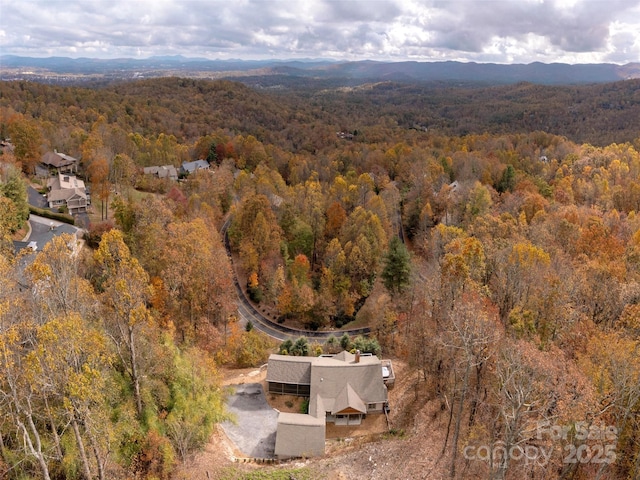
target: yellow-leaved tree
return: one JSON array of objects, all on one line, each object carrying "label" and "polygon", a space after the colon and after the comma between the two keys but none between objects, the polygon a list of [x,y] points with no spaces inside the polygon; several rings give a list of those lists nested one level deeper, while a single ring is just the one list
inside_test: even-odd
[{"label": "yellow-leaved tree", "polygon": [[136,258],[132,256],[124,241],[122,232],[115,229],[104,234],[94,257],[101,275],[98,286],[101,291],[106,311],[105,325],[114,341],[118,355],[132,386],[137,413],[142,417],[143,407],[141,383],[145,375],[141,370],[141,349],[146,337],[157,334],[148,328],[153,320],[147,306],[152,296],[152,290],[149,283],[149,277]]},{"label": "yellow-leaved tree", "polygon": [[95,478],[96,474],[101,480],[105,479],[105,464],[112,448],[109,415],[106,403],[107,369],[112,361],[107,339],[103,332],[92,327],[77,314],[71,314],[51,320],[35,329],[36,345],[24,358],[31,390],[43,400],[44,409],[52,423],[52,429],[64,431],[66,425],[70,425],[73,433],[82,470],[85,478]]}]

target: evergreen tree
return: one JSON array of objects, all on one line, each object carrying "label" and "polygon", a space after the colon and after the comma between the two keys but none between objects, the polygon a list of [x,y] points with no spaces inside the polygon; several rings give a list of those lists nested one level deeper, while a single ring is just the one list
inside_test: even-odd
[{"label": "evergreen tree", "polygon": [[0,175],[0,197],[7,197],[14,205],[16,209],[11,209],[13,218],[6,222],[12,226],[11,230],[16,230],[22,227],[29,216],[29,208],[28,201],[27,186],[19,170],[9,167],[4,174]]},{"label": "evergreen tree", "polygon": [[503,172],[502,176],[500,180],[496,186],[496,190],[501,193],[508,192],[506,191],[512,192],[515,187],[516,181],[516,172],[515,168],[511,165],[507,165],[506,169]]},{"label": "evergreen tree", "polygon": [[210,164],[215,165],[219,165],[219,161],[217,149],[217,145],[214,143],[212,143],[209,149],[206,159]]},{"label": "evergreen tree", "polygon": [[289,353],[295,356],[309,356],[309,346],[308,341],[306,337],[299,337],[293,344]]},{"label": "evergreen tree", "polygon": [[403,292],[410,283],[410,255],[406,247],[398,237],[393,237],[390,243],[389,248],[384,258],[384,268],[382,272],[382,277],[384,285],[392,296]]}]

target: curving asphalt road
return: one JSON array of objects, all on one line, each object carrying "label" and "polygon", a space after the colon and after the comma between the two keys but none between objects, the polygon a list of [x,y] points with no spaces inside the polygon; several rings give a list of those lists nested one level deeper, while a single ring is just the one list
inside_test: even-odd
[{"label": "curving asphalt road", "polygon": [[273,321],[261,314],[252,304],[247,297],[243,288],[239,285],[230,249],[230,245],[227,233],[230,219],[227,219],[221,230],[224,240],[226,250],[232,266],[235,286],[238,299],[238,314],[242,325],[246,325],[250,321],[255,329],[260,331],[278,340],[283,341],[289,339],[294,340],[302,336],[304,336],[310,339],[325,340],[332,336],[340,337],[346,333],[351,336],[362,335],[368,335],[371,330],[369,327],[326,331],[320,331],[302,330],[288,327]]}]

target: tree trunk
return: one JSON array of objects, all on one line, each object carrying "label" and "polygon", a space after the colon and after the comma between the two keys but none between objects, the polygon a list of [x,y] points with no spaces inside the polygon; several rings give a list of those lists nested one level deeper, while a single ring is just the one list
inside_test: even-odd
[{"label": "tree trunk", "polygon": [[137,365],[134,330],[132,326],[128,326],[129,338],[129,344],[131,367],[131,371],[132,381],[134,389],[134,396],[136,404],[136,407],[139,418],[141,418],[143,413],[141,396],[140,389],[140,385]]},{"label": "tree trunk", "polygon": [[80,433],[77,421],[74,415],[71,421],[72,428],[75,436],[78,447],[78,450],[84,471],[84,475],[87,480],[91,480],[92,476],[89,465],[84,446],[84,443]]},{"label": "tree trunk", "polygon": [[86,430],[92,450],[95,457],[98,471],[98,476],[99,480],[105,480],[104,463],[101,458],[96,440],[94,435],[87,428]]},{"label": "tree trunk", "polygon": [[469,374],[471,366],[469,360],[467,360],[465,370],[462,390],[459,401],[452,443],[452,457],[450,469],[450,478],[455,478],[455,471],[457,456],[457,451],[462,415],[466,395],[468,387],[469,378]]},{"label": "tree trunk", "polygon": [[0,459],[7,461],[4,455],[5,447],[2,433],[0,430]]},{"label": "tree trunk", "polygon": [[476,382],[473,399],[472,400],[471,409],[469,419],[469,427],[473,426],[475,419],[479,402],[482,374],[484,363],[478,363],[476,366]]},{"label": "tree trunk", "polygon": [[[440,455],[444,455],[448,442],[453,416],[453,410],[455,399],[455,389],[452,398],[452,403],[449,407],[449,411],[450,411],[447,425],[445,438],[442,450]],[[454,370],[454,386],[456,382],[456,376]],[[446,394],[443,394],[446,402]]]},{"label": "tree trunk", "polygon": [[44,399],[45,405],[47,412],[47,416],[51,427],[52,435],[53,435],[55,448],[58,459],[62,459],[63,455],[61,447],[60,440],[57,430],[56,426],[51,415],[50,408],[49,408],[47,396],[45,394]]},{"label": "tree trunk", "polygon": [[23,432],[23,437],[30,453],[36,458],[40,467],[45,480],[51,480],[48,469],[48,466],[42,452],[42,446],[40,436],[35,426],[31,413],[26,413],[27,419],[29,425],[29,429],[35,438],[36,445],[34,446],[29,432],[23,422],[16,418],[19,429]]}]

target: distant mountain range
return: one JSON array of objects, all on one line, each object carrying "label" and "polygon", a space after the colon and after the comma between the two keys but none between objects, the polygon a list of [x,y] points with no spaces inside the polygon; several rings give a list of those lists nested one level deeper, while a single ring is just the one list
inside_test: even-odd
[{"label": "distant mountain range", "polygon": [[303,80],[329,80],[347,85],[357,83],[377,81],[391,81],[407,83],[440,82],[452,82],[494,84],[510,84],[524,82],[550,85],[604,83],[640,77],[640,63],[630,63],[625,65],[607,64],[548,64],[538,63],[509,65],[485,63],[437,62],[387,62],[371,61],[339,62],[313,59],[293,60],[213,60],[180,56],[166,56],[143,59],[124,58],[118,59],[102,59],[57,57],[39,58],[4,55],[0,57],[0,80],[34,80],[52,83],[171,76],[180,76],[193,78],[284,77]]}]

